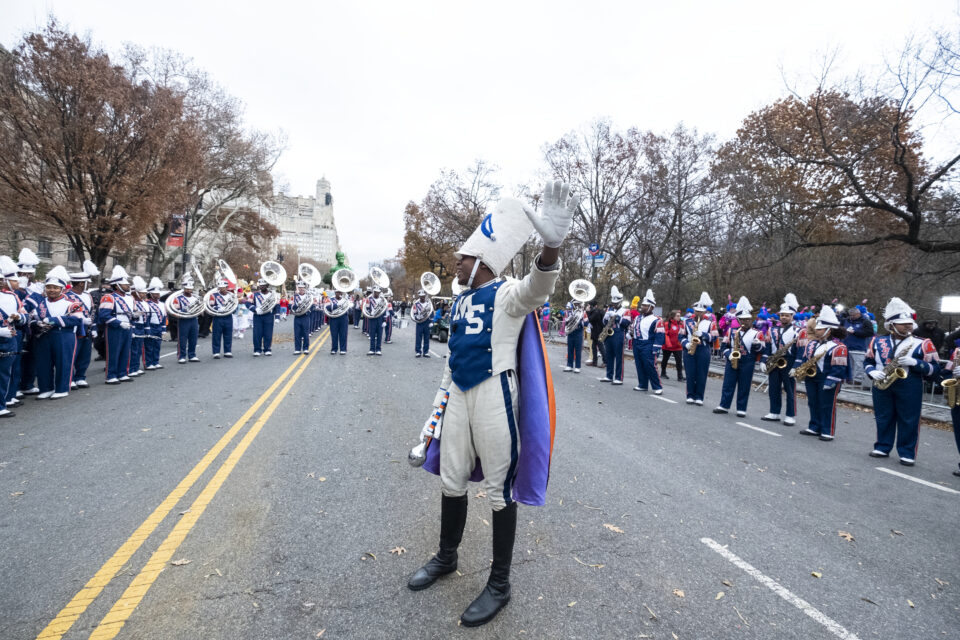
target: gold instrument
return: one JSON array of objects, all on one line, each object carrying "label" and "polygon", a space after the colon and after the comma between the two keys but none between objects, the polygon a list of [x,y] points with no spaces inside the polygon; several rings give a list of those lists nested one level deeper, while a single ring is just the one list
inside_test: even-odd
[{"label": "gold instrument", "polygon": [[[622,315],[620,315],[613,313],[601,332],[597,339],[602,344],[606,339],[614,334],[614,326],[622,319]],[[625,300],[621,302],[621,308],[628,308],[630,303]]]},{"label": "gold instrument", "polygon": [[786,354],[793,345],[797,343],[800,333],[795,329],[796,335],[792,341],[788,344],[785,344],[778,348],[776,352],[768,359],[766,366],[766,374],[769,375],[776,369],[782,369],[786,367],[788,363],[786,358]]},{"label": "gold instrument", "polygon": [[688,342],[687,350],[689,355],[693,356],[701,342],[700,338],[694,335]]},{"label": "gold instrument", "polygon": [[730,360],[731,366],[734,370],[738,370],[739,360],[742,356],[741,345],[740,328],[735,329],[731,343],[731,347]]},{"label": "gold instrument", "polygon": [[808,377],[813,377],[817,375],[818,363],[831,349],[827,349],[816,355],[816,349],[819,349],[819,342],[815,349],[815,356],[795,368],[790,375],[798,381]]},{"label": "gold instrument", "polygon": [[911,342],[906,345],[897,353],[893,357],[883,370],[884,378],[881,380],[872,382],[877,389],[885,390],[898,380],[907,378],[908,372],[898,364],[899,359],[908,355],[915,345]]},{"label": "gold instrument", "polygon": [[955,355],[953,359],[953,370],[952,368],[953,377],[944,380],[941,385],[944,390],[944,395],[948,408],[952,408],[960,406],[960,380],[957,379],[960,374],[960,348],[955,350]]}]

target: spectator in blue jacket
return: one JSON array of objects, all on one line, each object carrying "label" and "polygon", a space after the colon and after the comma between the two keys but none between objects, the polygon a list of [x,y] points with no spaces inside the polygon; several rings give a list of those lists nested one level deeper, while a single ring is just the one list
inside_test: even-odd
[{"label": "spectator in blue jacket", "polygon": [[843,341],[849,352],[853,383],[859,384],[864,374],[864,360],[869,342],[875,334],[873,323],[867,317],[867,310],[862,304],[849,309],[847,317],[843,320],[843,326],[847,336]]}]

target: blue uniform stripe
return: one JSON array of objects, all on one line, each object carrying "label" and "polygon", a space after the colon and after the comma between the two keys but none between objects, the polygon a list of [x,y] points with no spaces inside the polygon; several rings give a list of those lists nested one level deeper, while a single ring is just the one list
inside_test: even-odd
[{"label": "blue uniform stripe", "polygon": [[518,436],[512,404],[512,399],[509,387],[508,372],[502,372],[500,375],[508,423],[511,439],[511,463],[504,482],[503,495],[505,503],[509,505],[512,501],[512,488],[518,460],[518,449],[517,444]]}]

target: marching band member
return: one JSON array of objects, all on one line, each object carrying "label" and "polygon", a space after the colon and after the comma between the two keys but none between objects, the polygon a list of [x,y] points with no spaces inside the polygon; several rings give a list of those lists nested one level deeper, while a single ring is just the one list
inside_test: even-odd
[{"label": "marching band member", "polygon": [[97,336],[96,324],[93,315],[93,299],[87,289],[93,276],[97,276],[101,273],[91,261],[87,260],[83,262],[83,271],[70,274],[71,289],[65,294],[82,307],[84,319],[82,326],[78,328],[77,337],[77,343],[71,387],[85,388],[89,386],[86,377],[87,370],[90,364],[94,340]]},{"label": "marching band member", "polygon": [[[309,311],[301,315],[295,315],[294,320],[294,348],[293,355],[308,354],[309,344],[309,338],[311,318],[311,314]],[[300,305],[305,303],[305,299],[309,296],[312,304],[312,297],[307,292],[307,284],[303,281],[298,281],[296,285],[296,290],[291,307],[292,310],[297,310]]]},{"label": "marching band member", "polygon": [[[258,291],[254,293],[250,307],[254,314],[253,321],[253,356],[257,357],[261,355],[271,356],[272,339],[274,326],[273,307],[268,308],[264,304],[265,299],[270,295],[269,286],[266,280],[262,278],[258,280]],[[262,309],[262,313],[257,311]]]},{"label": "marching band member", "polygon": [[362,309],[365,308],[372,295],[373,292],[371,288],[367,288],[364,293],[361,306],[361,314],[362,318],[361,329],[363,334],[369,336],[369,319],[362,313]]},{"label": "marching band member", "polygon": [[580,373],[584,338],[584,328],[587,323],[582,301],[573,300],[568,303],[567,316],[564,320],[563,327],[566,333],[567,349],[567,358],[566,365],[563,371],[568,372]]},{"label": "marching band member", "polygon": [[361,314],[362,302],[359,294],[353,294],[352,299],[351,321],[354,329],[360,328],[362,312]]},{"label": "marching band member", "polygon": [[834,440],[836,428],[836,403],[843,381],[850,377],[849,351],[842,341],[846,335],[833,309],[828,305],[823,305],[815,322],[814,329],[808,334],[806,343],[800,353],[797,366],[789,373],[797,379],[804,379],[810,417],[809,427],[799,432],[803,435],[819,436],[820,440],[829,441]]},{"label": "marching band member", "polygon": [[655,395],[661,395],[663,391],[657,368],[657,360],[660,355],[665,339],[665,334],[662,319],[652,313],[656,304],[652,289],[648,289],[645,296],[639,304],[639,313],[635,318],[632,325],[634,359],[638,377],[638,385],[633,389],[639,391],[647,391],[648,383],[653,389]]},{"label": "marching band member", "polygon": [[935,376],[939,371],[939,360],[936,348],[930,340],[913,336],[912,331],[917,327],[913,317],[915,313],[901,298],[893,297],[884,309],[884,326],[890,333],[885,336],[875,336],[869,344],[865,361],[865,372],[874,382],[872,393],[875,418],[877,425],[877,441],[869,456],[877,458],[888,457],[895,440],[901,465],[913,466],[916,460],[923,391],[923,376]]},{"label": "marching band member", "polygon": [[757,355],[761,353],[764,345],[764,337],[762,333],[751,326],[752,306],[746,297],[742,295],[735,308],[736,323],[730,324],[722,344],[723,355],[726,360],[720,403],[712,412],[718,414],[728,414],[736,390],[737,417],[745,417]]},{"label": "marching band member", "polygon": [[146,370],[154,370],[164,368],[159,362],[164,330],[166,326],[166,310],[164,304],[160,300],[161,295],[166,293],[162,281],[157,277],[152,277],[147,290],[149,294],[147,301],[146,332],[147,337],[144,342]]},{"label": "marching band member", "polygon": [[381,297],[382,292],[380,286],[374,286],[372,290],[372,295],[364,301],[363,313],[370,342],[370,349],[367,355],[382,355],[381,348],[383,321],[383,317],[386,312],[386,299]]},{"label": "marching band member", "polygon": [[[444,419],[438,444],[427,449],[427,469],[441,475],[442,492],[439,552],[410,578],[408,588],[420,591],[457,568],[458,550],[467,516],[467,484],[479,461],[483,475],[483,486],[493,506],[492,526],[493,560],[486,587],[461,616],[463,626],[479,626],[491,620],[510,601],[511,591],[509,579],[517,522],[516,500],[542,505],[546,489],[545,474],[537,484],[543,491],[533,498],[523,494],[523,484],[514,480],[528,471],[521,453],[536,451],[535,429],[545,429],[548,441],[552,420],[525,420],[518,412],[522,394],[524,411],[545,409],[549,401],[545,383],[537,387],[524,372],[518,381],[518,343],[527,349],[528,338],[543,344],[530,316],[552,293],[560,270],[559,250],[577,206],[577,198],[567,199],[567,187],[558,183],[547,188],[540,218],[514,198],[503,199],[457,252],[457,280],[467,289],[456,298],[451,313],[450,354],[434,404]],[[527,239],[533,226],[538,230],[545,246],[524,280],[501,280],[498,276]],[[549,465],[549,443],[535,460],[546,470]],[[528,396],[539,388],[545,392],[539,402]],[[545,364],[539,374],[546,375]]]},{"label": "marching band member", "polygon": [[796,424],[796,379],[789,375],[795,364],[799,349],[800,329],[794,325],[794,318],[800,306],[794,293],[787,293],[779,311],[779,326],[771,326],[764,350],[767,362],[774,357],[783,358],[786,366],[771,368],[768,377],[768,395],[770,402],[770,412],[762,417],[763,421],[779,421],[783,394],[786,393],[786,414],[782,424],[789,426]]},{"label": "marching band member", "polygon": [[83,313],[81,305],[64,295],[70,277],[63,266],[55,266],[48,274],[45,281],[45,298],[41,300],[36,309],[35,336],[34,342],[36,371],[40,392],[37,398],[42,399],[67,397],[70,388],[76,345],[76,329],[83,326]]},{"label": "marching band member", "polygon": [[0,310],[0,418],[9,418],[16,415],[7,408],[20,403],[16,398],[17,388],[15,375],[19,370],[19,365],[22,334],[27,321],[26,315],[19,297],[15,293],[14,287],[19,285],[17,266],[9,256],[0,256]]},{"label": "marching band member", "polygon": [[716,323],[708,313],[708,309],[714,303],[707,292],[702,292],[700,299],[693,307],[693,316],[685,318],[680,333],[680,341],[683,352],[684,368],[686,372],[686,404],[703,405],[713,343],[719,335]]},{"label": "marching band member", "polygon": [[[940,384],[945,387],[945,397],[948,393],[946,387],[952,384],[954,397],[951,409],[951,415],[953,430],[958,451],[960,454],[960,340],[955,340],[953,349],[948,360],[942,368],[947,377]],[[960,477],[960,469],[953,471],[953,475]]]},{"label": "marching band member", "polygon": [[[18,261],[19,287],[14,291],[20,298],[25,311],[31,318],[35,318],[37,305],[41,302],[44,296],[44,288],[33,280],[36,268],[40,261],[36,254],[28,248],[24,248],[19,252]],[[19,396],[28,395],[34,395],[40,392],[35,382],[35,351],[33,325],[28,321],[23,333],[19,377]]]},{"label": "marching band member", "polygon": [[132,320],[131,355],[130,359],[131,363],[129,375],[133,378],[144,374],[145,358],[145,341],[147,337],[146,320],[148,309],[146,301],[148,296],[146,280],[139,276],[133,276],[132,281],[131,292],[133,297]]},{"label": "marching band member", "polygon": [[[222,347],[224,358],[232,358],[232,336],[233,320],[232,315],[212,315],[212,359],[219,359]],[[229,280],[219,277],[216,283],[217,290],[213,292],[208,300],[209,304],[213,311],[226,311],[233,303],[236,294],[229,290]]]},{"label": "marching band member", "polygon": [[395,313],[393,303],[393,298],[391,294],[387,294],[386,296],[388,304],[387,305],[387,309],[384,315],[384,344],[391,344],[392,340],[393,322],[395,317]]},{"label": "marching band member", "polygon": [[[199,327],[198,317],[178,317],[178,363],[183,363],[200,361],[196,354],[196,349]],[[181,280],[182,293],[170,305],[179,313],[185,313],[197,302],[194,293],[194,280],[188,275]]]},{"label": "marching band member", "polygon": [[343,292],[335,289],[334,298],[328,300],[324,307],[330,327],[331,349],[331,354],[347,354],[347,340],[350,311],[353,307],[353,301],[346,297]]},{"label": "marching band member", "polygon": [[604,329],[611,326],[613,333],[604,340],[604,359],[606,366],[606,376],[597,379],[603,382],[610,382],[614,385],[621,385],[623,381],[623,358],[625,342],[625,333],[630,324],[630,316],[626,313],[628,309],[623,308],[621,304],[623,297],[614,285],[611,290],[611,299],[612,303],[604,315]]},{"label": "marching band member", "polygon": [[418,298],[414,303],[412,309],[411,316],[415,324],[415,357],[431,357],[429,353],[430,333],[430,329],[432,322],[433,307],[432,302],[427,299],[427,294],[425,290],[421,288],[418,292]]},{"label": "marching band member", "polygon": [[106,335],[107,364],[106,369],[106,384],[115,385],[132,379],[128,374],[130,355],[130,347],[132,338],[131,325],[133,298],[128,294],[130,285],[126,271],[121,265],[115,265],[110,278],[105,281],[113,287],[110,292],[102,295],[98,311],[98,323],[104,324]]}]

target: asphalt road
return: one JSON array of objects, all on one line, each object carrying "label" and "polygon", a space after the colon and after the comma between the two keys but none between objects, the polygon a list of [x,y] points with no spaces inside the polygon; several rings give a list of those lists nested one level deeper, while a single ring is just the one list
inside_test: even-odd
[{"label": "asphalt road", "polygon": [[348,356],[330,356],[324,333],[314,336],[315,355],[292,357],[291,323],[280,324],[272,358],[252,358],[249,337],[234,344],[235,359],[214,361],[202,340],[199,364],[180,365],[165,357],[166,368],[119,387],[105,387],[96,368],[92,387],[59,401],[27,402],[0,430],[0,638],[146,638],[153,639],[396,638],[884,638],[960,638],[960,479],[951,476],[958,458],[951,433],[923,427],[917,467],[867,457],[874,438],[872,413],[842,409],[835,442],[800,437],[796,428],[761,423],[766,397],[753,397],[747,419],[710,414],[719,394],[719,381],[710,379],[704,408],[687,406],[677,381],[668,381],[663,398],[632,391],[632,363],[623,387],[596,382],[597,368],[562,374],[561,348],[550,346],[559,420],[547,506],[521,507],[513,573],[513,600],[494,622],[480,629],[458,628],[457,617],[483,586],[490,559],[490,510],[485,498],[472,496],[458,573],[417,594],[405,589],[406,578],[436,550],[440,481],[405,461],[432,402],[443,360],[413,358],[412,329],[398,331],[382,357],[368,357],[359,331],[351,330]]}]

